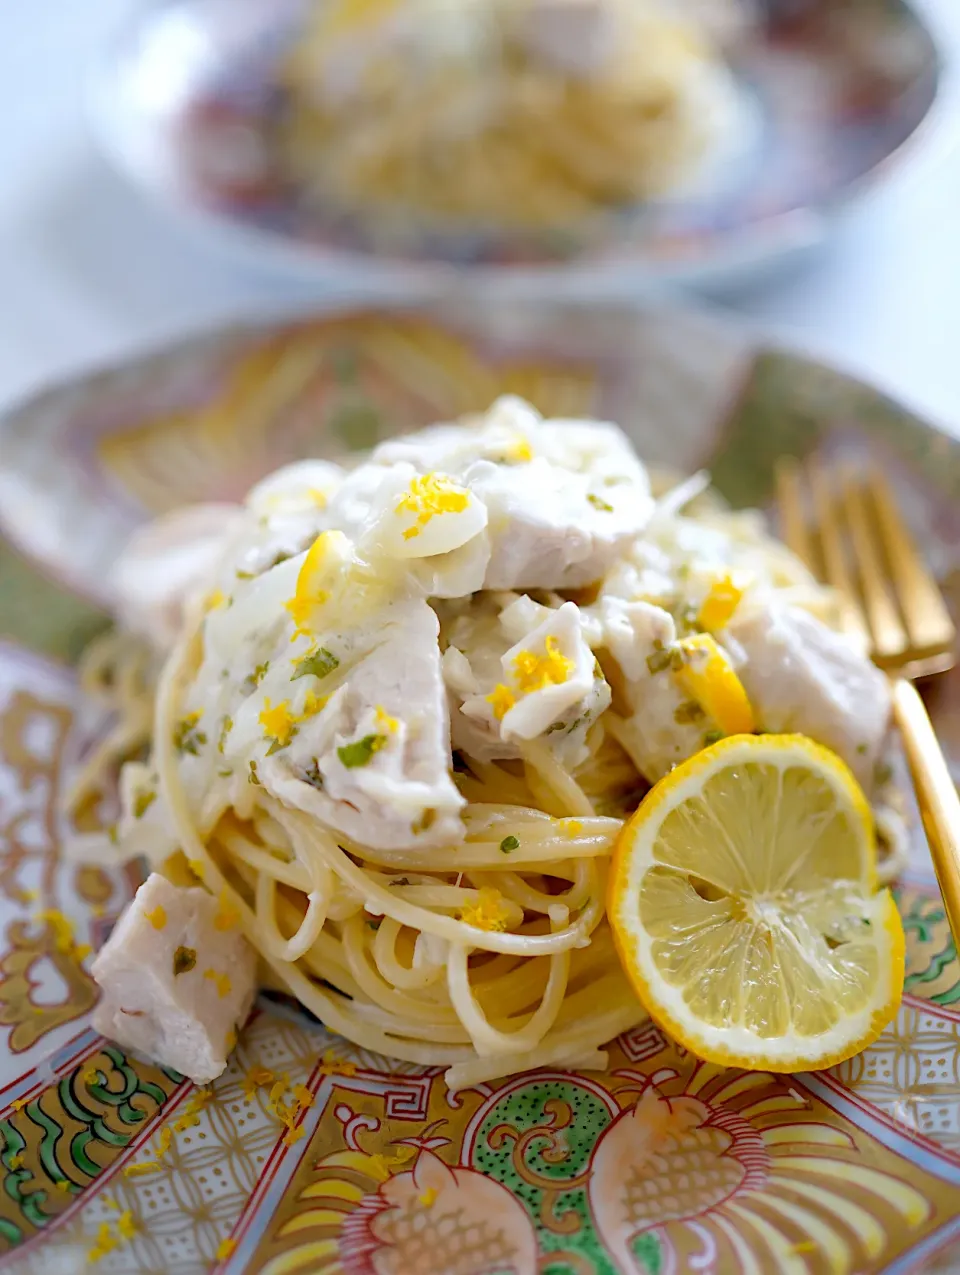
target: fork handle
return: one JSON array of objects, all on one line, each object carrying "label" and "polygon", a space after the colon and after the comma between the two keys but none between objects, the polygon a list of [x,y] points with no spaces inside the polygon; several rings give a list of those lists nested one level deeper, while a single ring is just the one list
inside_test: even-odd
[{"label": "fork handle", "polygon": [[960,798],[924,704],[912,683],[904,679],[894,679],[892,683],[894,716],[901,734],[948,921],[956,944],[960,950]]}]

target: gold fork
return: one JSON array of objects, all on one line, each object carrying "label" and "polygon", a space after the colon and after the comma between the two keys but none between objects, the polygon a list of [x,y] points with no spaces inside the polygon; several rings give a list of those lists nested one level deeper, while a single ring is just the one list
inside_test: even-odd
[{"label": "gold fork", "polygon": [[804,466],[787,457],[777,467],[776,478],[784,541],[818,576],[837,590],[843,627],[890,677],[894,716],[902,738],[951,931],[960,950],[960,800],[925,707],[912,682],[954,666],[956,630],[934,578],[928,570],[899,511],[887,480],[874,468],[841,467],[836,479],[829,479],[816,458]]}]

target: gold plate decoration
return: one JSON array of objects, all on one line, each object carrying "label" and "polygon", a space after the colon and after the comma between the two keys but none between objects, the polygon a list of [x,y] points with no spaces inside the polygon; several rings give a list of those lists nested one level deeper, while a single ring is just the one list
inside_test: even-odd
[{"label": "gold plate decoration", "polygon": [[[606,1073],[539,1071],[449,1094],[440,1073],[367,1053],[333,1037],[282,997],[263,995],[224,1076],[201,1089],[102,1040],[88,1026],[95,995],[88,960],[131,894],[133,877],[65,862],[62,796],[105,725],[78,691],[73,662],[87,638],[106,623],[104,582],[116,544],[143,519],[186,500],[234,498],[269,468],[303,455],[337,455],[390,434],[486,405],[503,389],[523,393],[551,414],[605,414],[627,428],[648,460],[681,471],[710,465],[724,494],[739,505],[770,502],[773,460],[785,450],[848,458],[871,452],[884,464],[951,597],[960,574],[960,447],[863,385],[788,354],[753,349],[739,334],[687,313],[534,315],[516,307],[509,313],[356,314],[278,328],[223,333],[54,390],[12,412],[2,424],[0,610],[0,1262],[25,1273],[335,1275],[859,1275],[949,1268],[960,1237],[960,971],[919,828],[898,898],[908,942],[906,995],[898,1018],[866,1053],[824,1073],[787,1077],[727,1071],[697,1062],[648,1023],[616,1041]],[[960,763],[950,710],[960,697],[960,678],[950,675],[931,704]]]}]

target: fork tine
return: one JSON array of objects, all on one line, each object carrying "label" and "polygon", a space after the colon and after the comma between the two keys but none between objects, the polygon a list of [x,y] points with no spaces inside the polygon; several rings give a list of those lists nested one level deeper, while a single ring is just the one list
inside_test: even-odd
[{"label": "fork tine", "polygon": [[784,542],[804,563],[812,572],[817,573],[813,544],[804,514],[800,465],[794,457],[783,457],[776,463],[775,472],[778,505]]},{"label": "fork tine", "polygon": [[842,534],[834,503],[822,467],[815,457],[808,462],[808,471],[819,527],[826,582],[836,590],[840,603],[840,620],[842,629],[868,651],[872,646],[871,636],[865,623],[844,551]]},{"label": "fork tine", "polygon": [[868,477],[870,493],[892,577],[912,646],[914,658],[927,657],[951,649],[956,636],[956,629],[944,603],[939,587],[918,553],[914,540],[903,519],[886,479],[875,469]]},{"label": "fork tine", "polygon": [[886,575],[878,544],[871,528],[864,490],[857,475],[845,467],[841,481],[842,498],[858,569],[868,622],[872,632],[874,656],[878,663],[884,664],[900,659],[908,646],[908,638],[897,611],[894,599],[886,584]]}]

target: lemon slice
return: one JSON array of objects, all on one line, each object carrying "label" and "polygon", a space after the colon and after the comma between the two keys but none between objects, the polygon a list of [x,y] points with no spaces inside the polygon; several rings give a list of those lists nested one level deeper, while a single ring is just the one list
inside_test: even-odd
[{"label": "lemon slice", "polygon": [[655,787],[622,832],[614,852],[607,911],[623,967],[652,1017],[696,1056],[711,1062],[757,1070],[788,1071],[825,1068],[852,1056],[874,1040],[897,1011],[904,983],[904,935],[890,892],[876,892],[876,853],[871,812],[848,768],[831,752],[800,736],[736,736],[703,751],[675,769]]}]

